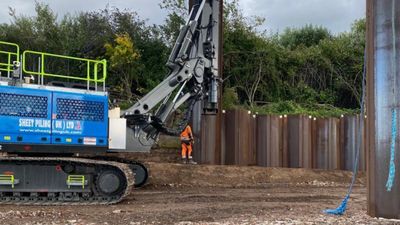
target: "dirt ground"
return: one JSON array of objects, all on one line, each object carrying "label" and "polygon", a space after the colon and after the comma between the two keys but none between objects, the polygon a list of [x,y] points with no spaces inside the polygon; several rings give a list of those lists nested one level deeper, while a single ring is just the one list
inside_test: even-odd
[{"label": "dirt ground", "polygon": [[[149,184],[143,188],[137,190],[124,201],[116,205],[106,206],[45,206],[18,206],[0,205],[0,224],[67,224],[71,225],[86,224],[125,224],[129,225],[144,224],[248,224],[378,224],[400,224],[400,221],[371,218],[366,213],[366,198],[365,175],[361,174],[359,178],[345,215],[340,217],[325,215],[321,210],[337,207],[346,193],[351,173],[342,171],[329,171],[298,169],[250,167],[191,165],[185,165],[174,163],[175,151],[161,151],[157,150],[155,154],[146,155],[145,160],[150,170],[150,177]],[[170,163],[159,163],[161,161]]]}]

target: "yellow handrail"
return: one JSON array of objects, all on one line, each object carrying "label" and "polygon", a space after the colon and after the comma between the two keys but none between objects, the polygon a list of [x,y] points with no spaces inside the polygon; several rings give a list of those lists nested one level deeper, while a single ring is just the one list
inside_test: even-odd
[{"label": "yellow handrail", "polygon": [[67,184],[69,189],[72,184],[77,184],[83,187],[82,188],[83,190],[85,187],[85,176],[83,175],[69,175],[67,179]]},{"label": "yellow handrail", "polygon": [[[15,61],[19,62],[20,60],[19,58],[20,50],[19,46],[17,44],[8,42],[0,41],[0,54],[3,54],[7,55],[7,62],[0,62],[0,71],[12,72],[13,61]],[[15,48],[13,51],[9,51],[2,49],[6,46],[10,46]],[[15,60],[12,60],[13,55],[15,58]]]},{"label": "yellow handrail", "polygon": [[6,181],[10,182],[10,183],[12,187],[13,188],[14,188],[15,182],[15,180],[14,175],[0,175],[0,181]]},{"label": "yellow handrail", "polygon": [[[86,81],[89,82],[104,83],[107,77],[107,63],[105,59],[101,60],[95,60],[75,57],[60,55],[48,53],[33,51],[28,50],[23,52],[23,59],[22,68],[24,73],[46,77],[55,77],[69,79]],[[72,60],[81,62],[86,63],[87,69],[86,73],[86,77],[72,76],[68,75],[56,74],[46,72],[45,65],[46,59],[50,57],[61,59]],[[36,71],[28,70],[26,63],[27,55],[32,55],[40,57],[40,71]],[[102,66],[103,71],[103,75],[101,79],[98,78],[98,65]],[[91,68],[93,68],[93,72],[91,75]]]}]

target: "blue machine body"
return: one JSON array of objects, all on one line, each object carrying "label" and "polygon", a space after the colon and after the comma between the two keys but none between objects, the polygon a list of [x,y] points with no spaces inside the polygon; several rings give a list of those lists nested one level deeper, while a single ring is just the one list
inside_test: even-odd
[{"label": "blue machine body", "polygon": [[0,144],[31,144],[64,145],[108,146],[108,96],[105,94],[88,94],[84,93],[21,87],[7,86],[0,86]]}]

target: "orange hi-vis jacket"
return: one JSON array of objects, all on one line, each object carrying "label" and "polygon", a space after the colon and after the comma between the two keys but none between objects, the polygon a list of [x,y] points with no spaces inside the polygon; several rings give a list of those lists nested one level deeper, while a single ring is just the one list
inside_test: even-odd
[{"label": "orange hi-vis jacket", "polygon": [[187,139],[186,140],[190,139],[189,140],[193,138],[192,130],[190,126],[188,125],[182,132],[180,136],[181,140]]},{"label": "orange hi-vis jacket", "polygon": [[186,158],[187,155],[189,159],[192,159],[192,150],[193,152],[192,146],[193,136],[192,131],[190,126],[188,124],[182,132],[180,136],[181,141],[182,153],[181,151],[182,158]]}]

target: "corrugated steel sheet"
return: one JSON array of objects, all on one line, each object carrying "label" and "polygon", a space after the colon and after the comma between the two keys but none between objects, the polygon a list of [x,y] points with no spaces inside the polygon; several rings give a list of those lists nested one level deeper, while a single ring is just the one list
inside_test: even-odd
[{"label": "corrugated steel sheet", "polygon": [[340,168],[340,158],[341,160],[340,153],[340,137],[339,133],[340,129],[340,120],[336,118],[329,118],[329,131],[328,135],[329,145],[329,151],[328,149],[329,155],[329,162],[328,169],[333,170],[339,170]]},{"label": "corrugated steel sheet", "polygon": [[239,110],[230,110],[225,115],[225,134],[223,138],[222,138],[225,142],[225,163],[229,165],[249,165],[249,156],[250,142],[249,138],[250,134],[250,116],[247,111]]},{"label": "corrugated steel sheet", "polygon": [[[368,156],[368,214],[374,217],[382,217],[400,219],[400,187],[399,189],[400,181],[397,170],[392,190],[387,192],[385,186],[389,171],[390,151],[392,125],[391,110],[394,108],[399,116],[399,108],[400,93],[399,89],[400,79],[399,75],[400,69],[398,61],[400,42],[400,2],[388,0],[367,0],[367,104],[367,108]],[[396,154],[395,160],[396,168],[400,168],[400,154]],[[397,135],[396,147],[398,152],[399,140]],[[392,22],[395,22],[395,28],[392,27]],[[397,66],[394,72],[393,65]],[[393,41],[395,41],[396,46],[393,46]],[[392,53],[394,48],[396,54]],[[398,57],[393,59],[394,55]],[[395,4],[394,9],[392,4]]]},{"label": "corrugated steel sheet", "polygon": [[283,141],[287,143],[289,163],[289,167],[294,168],[312,168],[312,123],[312,119],[307,116],[288,116],[288,130],[287,141]]},{"label": "corrugated steel sheet", "polygon": [[[361,140],[359,140],[360,136],[359,137],[360,125],[360,116],[347,116],[342,118],[340,122],[340,132],[341,158],[341,162],[340,169],[352,171],[354,166],[354,162],[358,145],[358,143],[361,143],[360,161],[359,166],[359,170],[366,171],[366,157],[365,159],[366,147],[365,142],[366,138],[366,134],[365,129],[363,130]],[[365,125],[365,119],[364,122]]]},{"label": "corrugated steel sheet", "polygon": [[[270,167],[313,168],[334,170],[341,169],[352,169],[355,157],[357,140],[359,127],[359,116],[348,116],[341,118],[315,118],[307,116],[297,116],[255,115],[243,110],[228,110],[223,117],[222,143],[223,149],[222,161],[227,164],[246,165],[254,165]],[[359,170],[365,170],[365,148],[360,155],[361,160]]]},{"label": "corrugated steel sheet", "polygon": [[201,152],[202,147],[201,146],[202,143],[201,138],[202,132],[201,134],[202,123],[201,119],[202,109],[202,102],[198,101],[195,105],[193,109],[191,122],[193,135],[194,137],[195,142],[193,146],[193,157],[195,161],[201,162],[202,153]]},{"label": "corrugated steel sheet", "polygon": [[217,131],[216,126],[218,119],[218,115],[202,115],[201,126],[202,124],[201,131],[201,139],[199,140],[202,140],[201,147],[201,151],[200,162],[204,164],[220,164],[220,154],[221,154],[217,146],[218,141],[217,139],[219,135],[216,133],[221,131]]},{"label": "corrugated steel sheet", "polygon": [[220,164],[222,165],[226,165],[226,142],[225,140],[226,132],[226,113],[224,109],[221,116],[221,149]]},{"label": "corrugated steel sheet", "polygon": [[287,117],[287,138],[286,140],[288,152],[288,167],[295,168],[299,168],[300,166],[300,153],[302,149],[302,146],[300,145],[301,133],[301,120],[299,116],[291,116]]},{"label": "corrugated steel sheet", "polygon": [[256,151],[257,145],[257,119],[256,121],[257,116],[255,114],[251,114],[251,112],[248,112],[250,118],[249,121],[249,143],[248,156],[248,160],[247,164],[250,165],[256,165],[257,163],[257,158],[256,160],[257,153],[257,149]]},{"label": "corrugated steel sheet", "polygon": [[329,128],[328,120],[326,119],[318,119],[315,121],[316,131],[316,144],[314,147],[314,160],[314,166],[312,167],[319,169],[329,169],[329,140],[328,136]]},{"label": "corrugated steel sheet", "polygon": [[279,116],[280,120],[281,131],[280,144],[282,160],[282,167],[289,167],[289,161],[288,136],[288,118],[285,116]]},{"label": "corrugated steel sheet", "polygon": [[313,154],[312,141],[312,117],[306,116],[301,116],[301,118],[299,128],[299,132],[301,137],[299,140],[299,146],[301,146],[300,150],[299,159],[299,167],[304,168],[310,168],[311,170],[313,163],[312,159]]},{"label": "corrugated steel sheet", "polygon": [[261,115],[263,116],[257,116],[256,121],[257,124],[256,129],[256,153],[257,165],[265,167],[268,166],[268,160],[270,159],[270,155],[266,154],[271,152],[268,151],[268,146],[271,141],[269,140],[271,140],[269,136],[270,132],[270,121],[269,116],[265,115]]},{"label": "corrugated steel sheet", "polygon": [[283,128],[283,119],[278,116],[268,115],[262,115],[256,117],[256,150],[257,154],[256,155],[257,165],[261,166],[270,167],[282,167],[283,165]]},{"label": "corrugated steel sheet", "polygon": [[[286,120],[287,120],[287,130],[286,128],[287,136],[283,136],[283,141],[286,145],[287,149],[288,167],[295,168],[312,168],[312,140],[311,136],[312,132],[312,120],[307,116],[288,116]],[[285,120],[285,115],[282,119]]]}]

